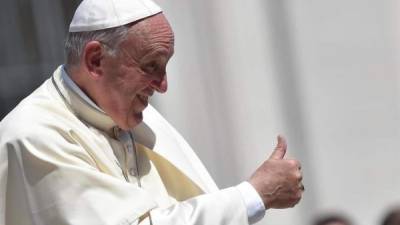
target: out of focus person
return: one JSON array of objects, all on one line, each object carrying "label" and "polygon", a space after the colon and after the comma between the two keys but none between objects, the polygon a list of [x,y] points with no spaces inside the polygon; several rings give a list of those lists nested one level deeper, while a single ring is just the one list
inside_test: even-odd
[{"label": "out of focus person", "polygon": [[345,216],[340,214],[331,214],[327,215],[324,215],[319,217],[314,221],[313,225],[353,225],[353,224],[348,217]]},{"label": "out of focus person", "polygon": [[384,225],[400,225],[400,206],[393,208],[387,212],[383,219],[381,224]]}]

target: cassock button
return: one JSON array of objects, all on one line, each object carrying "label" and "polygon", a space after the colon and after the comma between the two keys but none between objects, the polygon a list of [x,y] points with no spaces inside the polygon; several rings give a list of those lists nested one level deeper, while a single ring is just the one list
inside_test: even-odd
[{"label": "cassock button", "polygon": [[131,176],[135,176],[136,174],[136,172],[134,168],[130,168],[129,171],[129,173]]},{"label": "cassock button", "polygon": [[131,146],[127,146],[127,151],[128,153],[132,153],[133,151],[132,152],[132,147]]}]

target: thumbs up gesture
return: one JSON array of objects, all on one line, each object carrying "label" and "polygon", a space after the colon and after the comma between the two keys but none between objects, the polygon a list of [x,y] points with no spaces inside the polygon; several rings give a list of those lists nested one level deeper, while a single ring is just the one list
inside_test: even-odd
[{"label": "thumbs up gesture", "polygon": [[286,140],[283,136],[278,136],[278,142],[274,150],[270,156],[254,173],[249,180],[249,183],[256,189],[263,201],[266,208],[286,208],[295,206],[299,202],[304,191],[304,187],[301,181],[302,179],[301,168],[300,164],[297,160],[287,159],[284,158],[287,148]]}]

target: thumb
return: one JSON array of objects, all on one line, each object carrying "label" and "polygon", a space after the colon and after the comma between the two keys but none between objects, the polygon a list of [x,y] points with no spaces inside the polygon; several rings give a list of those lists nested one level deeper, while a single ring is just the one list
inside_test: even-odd
[{"label": "thumb", "polygon": [[269,159],[283,159],[284,155],[285,156],[287,148],[287,144],[285,138],[283,136],[279,135],[278,134],[277,140],[278,142],[274,150],[270,156]]}]

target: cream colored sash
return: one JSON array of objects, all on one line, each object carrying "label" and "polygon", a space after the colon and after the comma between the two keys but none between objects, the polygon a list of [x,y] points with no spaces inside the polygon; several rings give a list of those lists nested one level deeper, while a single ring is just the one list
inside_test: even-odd
[{"label": "cream colored sash", "polygon": [[200,195],[204,193],[204,191],[188,177],[184,174],[177,168],[162,156],[151,150],[143,145],[139,143],[135,143],[137,151],[144,153],[155,166],[167,191],[170,196],[178,201],[183,201],[196,196]]}]

